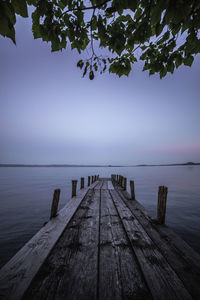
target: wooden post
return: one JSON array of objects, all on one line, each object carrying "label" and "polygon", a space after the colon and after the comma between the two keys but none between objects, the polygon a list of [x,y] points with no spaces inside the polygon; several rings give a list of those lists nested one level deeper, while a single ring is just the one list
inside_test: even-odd
[{"label": "wooden post", "polygon": [[130,184],[131,198],[131,200],[135,200],[135,194],[134,181],[132,180],[131,179]]},{"label": "wooden post", "polygon": [[92,185],[94,182],[94,176],[92,176]]},{"label": "wooden post", "polygon": [[127,178],[124,177],[124,187],[123,187],[126,192],[127,189]]},{"label": "wooden post", "polygon": [[84,187],[84,177],[82,177],[81,180],[81,184],[80,189],[83,189]]},{"label": "wooden post", "polygon": [[123,186],[123,181],[124,177],[122,175],[121,177],[121,181],[120,184],[122,188]]},{"label": "wooden post", "polygon": [[164,186],[159,186],[158,194],[158,198],[157,215],[157,219],[160,224],[165,224],[166,207],[166,203],[167,199],[168,188]]},{"label": "wooden post", "polygon": [[58,206],[60,194],[60,189],[56,189],[55,191],[54,189],[53,202],[52,200],[51,212],[50,219],[54,218],[55,216],[56,218]]},{"label": "wooden post", "polygon": [[77,180],[72,180],[72,197],[76,196]]},{"label": "wooden post", "polygon": [[95,174],[94,181],[98,180],[97,179],[97,176]]},{"label": "wooden post", "polygon": [[90,176],[88,176],[88,186],[90,186]]}]

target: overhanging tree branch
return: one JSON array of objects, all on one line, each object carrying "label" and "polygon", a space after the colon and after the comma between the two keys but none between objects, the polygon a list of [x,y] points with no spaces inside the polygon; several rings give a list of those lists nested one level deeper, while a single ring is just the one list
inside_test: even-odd
[{"label": "overhanging tree branch", "polygon": [[69,12],[76,11],[82,11],[94,9],[102,7],[103,5],[109,2],[111,2],[111,0],[105,0],[107,1],[103,1],[102,3],[94,5],[94,6],[80,8],[80,7],[75,8],[71,9],[68,10],[62,13],[61,16],[62,16]]},{"label": "overhanging tree branch", "polygon": [[[148,70],[150,74],[158,73],[162,79],[169,72],[173,73],[175,68],[177,68],[181,65],[191,66],[195,55],[200,53],[200,5],[198,0],[170,0],[166,1],[160,0],[139,0],[135,1],[131,0],[102,0],[90,1],[86,8],[83,0],[57,1],[41,0],[43,1],[28,0],[26,1],[1,1],[0,5],[1,19],[0,34],[11,39],[15,43],[15,33],[16,13],[23,17],[28,17],[27,3],[35,7],[32,17],[32,29],[34,38],[41,38],[43,41],[50,42],[52,51],[58,51],[66,48],[66,44],[70,45],[72,49],[76,49],[80,54],[84,51],[90,50],[92,59],[89,58],[78,62],[77,66],[84,70],[84,76],[88,70],[102,73],[107,69],[111,72],[119,76],[128,75],[136,61],[135,53],[138,48],[139,59],[145,62],[143,70]],[[98,41],[102,53],[98,56],[95,54]],[[88,14],[83,12],[93,10],[91,19],[88,18]],[[92,74],[89,78],[94,79]]]}]

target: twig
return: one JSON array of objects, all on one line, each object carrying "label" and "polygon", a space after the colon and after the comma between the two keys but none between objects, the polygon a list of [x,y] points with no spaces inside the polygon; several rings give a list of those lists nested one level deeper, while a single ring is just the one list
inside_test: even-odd
[{"label": "twig", "polygon": [[80,8],[80,7],[75,8],[67,10],[68,11],[63,12],[60,16],[61,17],[65,14],[72,11],[80,11],[94,9],[98,8],[111,1],[112,0],[105,0],[107,1],[103,1],[102,3],[94,5],[94,6]]}]

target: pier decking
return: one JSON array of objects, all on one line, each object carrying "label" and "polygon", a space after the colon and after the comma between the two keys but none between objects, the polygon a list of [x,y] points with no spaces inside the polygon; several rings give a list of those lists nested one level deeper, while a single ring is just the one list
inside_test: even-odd
[{"label": "pier decking", "polygon": [[114,180],[102,177],[70,200],[67,205],[38,232],[0,271],[0,299],[21,299],[26,300],[37,299],[52,300],[67,299],[71,300],[94,299],[102,300],[147,299],[165,300],[182,299],[200,299],[200,256],[172,231],[167,226],[159,224],[150,218],[144,208],[135,200],[131,200],[129,194]]}]

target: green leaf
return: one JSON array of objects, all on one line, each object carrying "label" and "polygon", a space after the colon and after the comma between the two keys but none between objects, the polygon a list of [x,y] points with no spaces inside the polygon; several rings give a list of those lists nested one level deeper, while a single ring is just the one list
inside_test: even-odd
[{"label": "green leaf", "polygon": [[158,6],[160,5],[156,5],[151,11],[151,24],[154,25],[155,25],[160,22],[162,9]]},{"label": "green leaf", "polygon": [[6,36],[9,28],[8,25],[8,21],[5,17],[1,17],[0,20],[0,34],[4,36]]},{"label": "green leaf", "polygon": [[7,37],[8,37],[12,40],[14,44],[16,44],[15,37],[15,30],[13,26],[11,29],[10,27],[7,33]]},{"label": "green leaf", "polygon": [[52,52],[59,51],[60,50],[60,46],[59,39],[54,39],[56,40],[52,40],[51,43],[51,50]]},{"label": "green leaf", "polygon": [[94,79],[94,72],[91,70],[89,74],[89,79],[92,80]]},{"label": "green leaf", "polygon": [[175,59],[176,68],[177,68],[181,65],[183,60],[182,61],[182,57],[181,54],[177,54],[176,58]]},{"label": "green leaf", "polygon": [[84,69],[83,76],[84,77],[86,75],[88,67],[88,65],[87,63]]},{"label": "green leaf", "polygon": [[171,62],[167,64],[167,71],[168,71],[172,73],[174,72],[174,67],[175,67],[173,62]]},{"label": "green leaf", "polygon": [[142,9],[140,8],[138,8],[134,16],[134,17],[136,20],[140,17],[142,13]]},{"label": "green leaf", "polygon": [[143,71],[148,70],[150,68],[150,64],[146,62],[145,63],[143,69]]},{"label": "green leaf", "polygon": [[79,60],[77,64],[77,68],[78,66],[81,70],[82,69],[84,64],[83,60]]},{"label": "green leaf", "polygon": [[110,73],[114,73],[118,75],[120,78],[123,74],[124,75],[128,76],[131,70],[131,66],[130,61],[126,58],[124,57],[122,58],[118,61],[113,62],[110,66],[109,71]]},{"label": "green leaf", "polygon": [[149,71],[149,75],[151,75],[155,74],[155,70],[152,69]]},{"label": "green leaf", "polygon": [[138,5],[138,0],[128,0],[128,7],[134,12],[136,9]]},{"label": "green leaf", "polygon": [[165,66],[160,72],[160,79],[161,79],[166,76],[167,72],[167,68]]},{"label": "green leaf", "polygon": [[28,17],[28,13],[26,0],[12,0],[12,4],[15,10],[16,14],[18,14],[22,16],[23,17]]},{"label": "green leaf", "polygon": [[189,57],[184,58],[183,63],[184,61],[184,65],[189,66],[191,66],[194,60],[194,57],[193,56],[189,56]]},{"label": "green leaf", "polygon": [[4,6],[5,14],[9,20],[11,24],[15,25],[14,24],[16,23],[16,19],[15,12],[13,7],[10,3],[6,3],[5,1]]},{"label": "green leaf", "polygon": [[142,48],[140,49],[144,50],[148,47],[145,45],[144,45],[140,47]]},{"label": "green leaf", "polygon": [[162,33],[164,26],[163,25],[158,23],[156,26],[155,31],[156,36],[158,36]]}]

